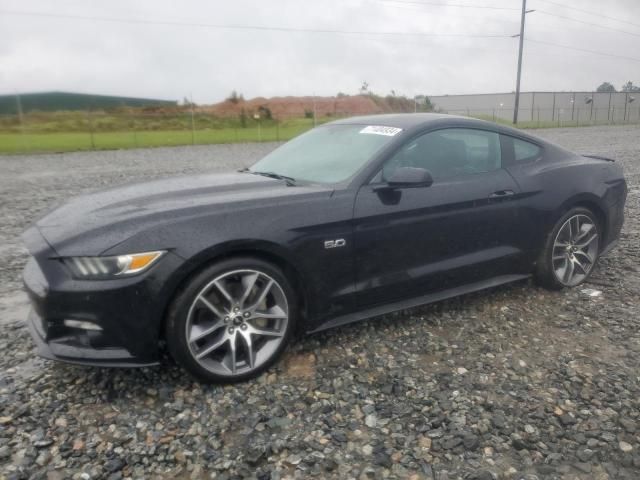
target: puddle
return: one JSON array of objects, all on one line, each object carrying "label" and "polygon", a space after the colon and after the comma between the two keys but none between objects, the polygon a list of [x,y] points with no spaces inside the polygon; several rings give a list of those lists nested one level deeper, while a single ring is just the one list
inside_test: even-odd
[{"label": "puddle", "polygon": [[598,297],[602,295],[602,291],[594,289],[588,288],[586,289],[582,289],[581,292],[582,293],[590,297]]}]

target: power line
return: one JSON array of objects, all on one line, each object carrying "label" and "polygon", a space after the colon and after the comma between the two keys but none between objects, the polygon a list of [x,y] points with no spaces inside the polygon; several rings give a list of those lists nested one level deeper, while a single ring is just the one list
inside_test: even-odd
[{"label": "power line", "polygon": [[621,55],[611,54],[605,52],[597,51],[576,47],[549,42],[540,40],[536,40],[528,38],[525,42],[530,42],[545,45],[578,51],[583,52],[609,57],[640,62],[640,58],[630,57]]},{"label": "power line", "polygon": [[[249,25],[232,25],[156,20],[131,19],[112,17],[100,17],[39,12],[31,12],[0,10],[0,14],[20,16],[51,18],[131,24],[156,25],[221,29],[271,31],[329,34],[387,36],[432,37],[489,38],[511,38],[513,35],[497,34],[479,34],[411,32],[381,31],[358,31],[331,29],[320,29],[285,27]],[[564,45],[538,40],[528,39],[525,41],[604,56],[640,62],[640,58],[636,58]]]},{"label": "power line", "polygon": [[540,14],[558,18],[590,26],[609,30],[634,36],[640,37],[640,33],[632,32],[629,31],[607,26],[600,24],[584,21],[575,18],[557,14],[543,10],[536,9],[535,12]]},{"label": "power line", "polygon": [[[520,9],[511,7],[503,7],[483,5],[479,5],[452,3],[439,3],[427,1],[409,0],[372,0],[385,4],[424,6],[451,7],[500,10],[507,11],[520,11]],[[537,13],[575,22],[590,26],[606,29],[635,36],[640,36],[640,33],[633,32],[573,18],[568,16],[556,14],[548,11],[536,9]],[[565,7],[569,9],[598,16],[603,18],[617,21],[640,27],[640,25],[593,12],[573,7],[567,7],[560,3],[554,2],[550,0],[539,0],[547,3]]]},{"label": "power line", "polygon": [[[439,18],[440,12],[434,12],[430,5],[411,3],[396,3],[396,0],[369,0],[373,3],[375,3],[381,7],[387,9],[410,11],[414,12],[417,11],[423,12],[426,10],[431,18]],[[513,11],[500,11],[491,16],[490,20],[492,24],[498,23],[506,25],[509,24],[511,28],[514,28],[516,20],[513,17]],[[465,19],[469,19],[474,21],[478,21],[478,12],[474,11],[469,11],[467,14],[455,12],[455,20]]]},{"label": "power line", "polygon": [[500,10],[515,11],[519,11],[519,8],[493,6],[483,5],[463,4],[455,3],[439,3],[426,1],[408,0],[376,0],[382,3],[394,3],[398,4],[421,5],[426,6],[445,7],[464,8],[481,9]]},{"label": "power line", "polygon": [[[380,4],[386,15],[393,14],[397,11],[405,12],[412,17],[409,17],[413,20],[423,16],[437,24],[440,29],[444,30],[450,25],[452,20],[457,25],[475,25],[478,19],[478,11],[470,11],[466,13],[455,13],[448,14],[442,17],[442,13],[425,10],[430,8],[411,5],[389,4],[388,5]],[[510,34],[516,31],[519,25],[519,19],[515,18],[512,12],[487,12],[490,18],[486,24],[482,24],[482,31],[492,31],[505,32]],[[403,15],[396,18],[405,18]],[[442,23],[439,21],[444,18]]]},{"label": "power line", "polygon": [[111,17],[103,17],[35,12],[14,11],[0,10],[0,14],[22,16],[96,21],[116,23],[172,26],[240,30],[277,31],[286,32],[357,35],[392,36],[450,37],[477,38],[509,38],[511,35],[499,34],[482,34],[414,32],[386,31],[367,31],[328,29],[301,28],[272,26],[250,25],[233,25],[156,20],[130,19]]},{"label": "power line", "polygon": [[600,18],[606,19],[619,22],[638,27],[640,28],[640,24],[617,18],[609,16],[604,15],[600,12],[590,11],[592,10],[587,10],[557,2],[550,0],[536,0],[549,4],[562,7],[567,9],[572,10],[586,14],[596,16]]}]

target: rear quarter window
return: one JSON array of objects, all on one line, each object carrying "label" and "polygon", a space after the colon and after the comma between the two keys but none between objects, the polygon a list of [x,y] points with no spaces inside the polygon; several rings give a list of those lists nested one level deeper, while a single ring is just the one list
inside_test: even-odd
[{"label": "rear quarter window", "polygon": [[509,165],[520,164],[535,161],[541,157],[543,152],[542,148],[534,143],[506,135],[501,135],[501,140],[503,152],[503,163]]},{"label": "rear quarter window", "polygon": [[514,154],[514,158],[515,162],[530,161],[534,160],[540,157],[541,153],[541,148],[534,144],[529,142],[513,138]]}]

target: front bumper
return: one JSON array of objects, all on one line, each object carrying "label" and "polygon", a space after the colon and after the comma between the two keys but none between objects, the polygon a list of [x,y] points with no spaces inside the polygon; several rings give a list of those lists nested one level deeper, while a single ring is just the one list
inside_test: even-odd
[{"label": "front bumper", "polygon": [[151,358],[147,361],[135,357],[131,352],[124,348],[113,347],[109,348],[94,348],[91,344],[91,335],[95,332],[79,329],[69,329],[68,334],[62,337],[47,340],[47,333],[44,326],[48,323],[32,309],[29,314],[27,321],[29,331],[36,345],[38,355],[43,358],[79,365],[109,367],[140,367],[158,365],[158,361]]},{"label": "front bumper", "polygon": [[[36,229],[29,231],[29,248],[33,255],[28,262],[23,273],[24,286],[32,305],[28,320],[29,330],[37,346],[39,355],[43,357],[77,364],[101,366],[147,366],[157,364],[159,360],[159,342],[163,313],[170,295],[167,291],[168,279],[183,261],[172,253],[167,254],[147,272],[132,277],[113,280],[75,280],[70,273]],[[88,329],[78,327],[87,321],[94,328]]]}]

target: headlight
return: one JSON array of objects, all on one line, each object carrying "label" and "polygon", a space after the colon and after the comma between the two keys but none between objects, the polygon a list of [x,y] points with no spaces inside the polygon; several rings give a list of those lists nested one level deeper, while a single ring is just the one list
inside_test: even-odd
[{"label": "headlight", "polygon": [[156,251],[125,255],[97,257],[71,257],[63,258],[63,262],[71,271],[74,277],[80,279],[107,279],[120,276],[127,276],[139,273],[144,271],[153,265],[167,251]]}]

